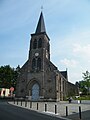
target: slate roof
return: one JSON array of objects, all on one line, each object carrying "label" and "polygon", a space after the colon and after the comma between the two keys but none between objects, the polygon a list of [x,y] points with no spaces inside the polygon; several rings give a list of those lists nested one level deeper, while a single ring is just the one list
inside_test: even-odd
[{"label": "slate roof", "polygon": [[37,26],[35,33],[36,34],[38,34],[44,32],[46,33],[45,25],[44,20],[43,13],[41,12],[39,20]]},{"label": "slate roof", "polygon": [[67,71],[60,71],[60,72],[67,80]]}]

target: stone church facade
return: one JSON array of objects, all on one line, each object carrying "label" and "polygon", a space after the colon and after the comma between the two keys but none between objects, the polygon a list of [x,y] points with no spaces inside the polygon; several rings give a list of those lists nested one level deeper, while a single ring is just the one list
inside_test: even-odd
[{"label": "stone church facade", "polygon": [[51,101],[59,101],[63,100],[72,93],[69,93],[73,91],[74,96],[77,92],[77,87],[73,84],[69,82],[68,81],[67,69],[66,71],[59,71],[57,67],[50,61],[50,44],[49,42],[50,40],[46,32],[44,20],[42,11],[40,15],[40,16],[35,33],[33,34],[31,34],[30,47],[29,53],[29,57],[25,64],[22,66],[19,72],[18,81],[17,79],[16,93],[16,97],[29,97],[27,98],[33,101],[46,101],[44,100]]}]

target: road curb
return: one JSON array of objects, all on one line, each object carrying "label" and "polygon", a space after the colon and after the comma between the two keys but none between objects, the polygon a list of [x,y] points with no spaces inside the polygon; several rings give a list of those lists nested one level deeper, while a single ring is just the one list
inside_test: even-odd
[{"label": "road curb", "polygon": [[14,104],[10,103],[12,102],[7,102],[8,104],[18,107],[29,110],[34,111],[41,114],[48,115],[52,117],[55,117],[60,118],[64,120],[71,120],[71,119],[59,116],[58,114],[55,114],[48,111],[47,112],[43,111],[41,112],[37,110],[35,110],[25,107]]}]

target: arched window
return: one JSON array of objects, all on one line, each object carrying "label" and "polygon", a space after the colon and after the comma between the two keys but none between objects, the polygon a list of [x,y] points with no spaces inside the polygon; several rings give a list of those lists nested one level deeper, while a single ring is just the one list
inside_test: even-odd
[{"label": "arched window", "polygon": [[36,71],[41,70],[41,58],[35,59],[35,57],[32,61],[32,69]]},{"label": "arched window", "polygon": [[37,69],[40,70],[41,70],[41,58],[38,58],[37,61]]},{"label": "arched window", "polygon": [[35,57],[32,61],[32,69],[35,70],[36,66],[36,61]]},{"label": "arched window", "polygon": [[33,42],[33,49],[36,49],[37,47],[37,42],[36,38]]},{"label": "arched window", "polygon": [[42,46],[42,41],[41,37],[38,41],[38,48],[41,48]]}]

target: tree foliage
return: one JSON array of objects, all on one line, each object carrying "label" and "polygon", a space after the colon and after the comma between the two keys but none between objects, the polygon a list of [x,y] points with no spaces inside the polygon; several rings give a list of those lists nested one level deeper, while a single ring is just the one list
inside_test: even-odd
[{"label": "tree foliage", "polygon": [[84,94],[87,95],[85,94],[90,94],[90,74],[87,70],[85,73],[84,72],[82,78],[83,76],[83,80],[75,83],[77,84],[79,88],[83,95]]},{"label": "tree foliage", "polygon": [[83,72],[83,79],[85,87],[87,90],[87,94],[90,93],[90,74],[87,70],[84,74]]},{"label": "tree foliage", "polygon": [[16,68],[12,68],[8,65],[4,66],[1,66],[0,69],[0,88],[7,88],[14,87],[15,88],[16,87],[16,83],[18,75],[19,66],[15,69]]}]

